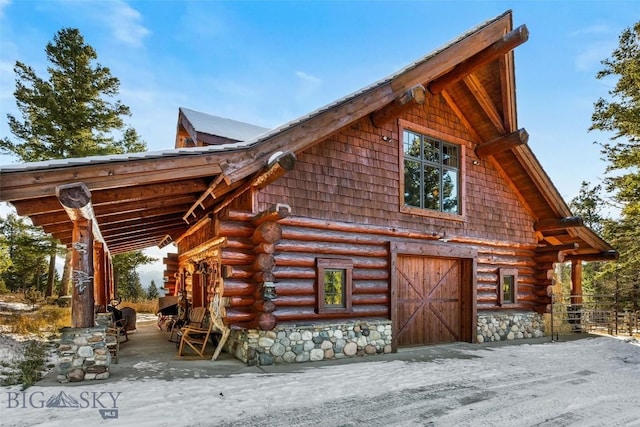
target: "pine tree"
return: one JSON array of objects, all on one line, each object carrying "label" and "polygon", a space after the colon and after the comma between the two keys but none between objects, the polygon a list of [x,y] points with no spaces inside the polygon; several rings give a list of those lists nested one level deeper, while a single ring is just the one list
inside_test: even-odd
[{"label": "pine tree", "polygon": [[147,296],[143,289],[141,284],[139,275],[136,270],[138,266],[144,265],[156,261],[156,258],[147,256],[140,251],[133,251],[122,254],[118,254],[113,257],[114,276],[119,297],[131,301],[137,301]]},{"label": "pine tree", "polygon": [[156,299],[159,297],[159,293],[156,285],[154,280],[152,280],[147,290],[147,298],[151,300]]},{"label": "pine tree", "polygon": [[[46,44],[45,53],[50,65],[47,69],[48,79],[40,78],[33,68],[19,61],[15,63],[16,85],[14,94],[22,121],[11,114],[7,115],[10,130],[16,140],[5,137],[0,140],[0,152],[17,156],[21,161],[28,162],[56,159],[145,151],[146,146],[134,129],[125,125],[123,117],[130,116],[130,109],[119,100],[111,101],[119,92],[119,80],[112,76],[109,69],[97,63],[97,53],[91,46],[86,44],[79,30],[71,28],[64,28],[55,33],[53,41]],[[59,295],[67,295],[70,275],[66,274]],[[55,258],[56,252],[52,247],[48,255]]]},{"label": "pine tree", "polygon": [[0,235],[11,260],[11,265],[1,273],[2,279],[9,291],[25,290],[29,288],[34,288],[39,291],[44,291],[48,268],[47,256],[51,242],[41,228],[33,226],[23,219],[13,214],[9,214],[6,219],[0,218]]},{"label": "pine tree", "polygon": [[624,309],[638,310],[640,306],[640,20],[631,28],[625,29],[620,35],[618,48],[613,51],[611,58],[603,60],[604,69],[597,74],[598,79],[609,77],[618,78],[615,86],[609,93],[610,99],[599,99],[595,104],[591,129],[613,132],[613,136],[609,143],[601,144],[602,152],[609,163],[607,167],[607,189],[621,206],[621,217],[614,221],[604,221],[603,236],[619,251],[619,260],[615,263],[605,263],[601,271],[596,274],[596,280],[603,283],[606,288],[617,293]]},{"label": "pine tree", "polygon": [[111,75],[109,68],[93,63],[97,58],[96,51],[85,42],[78,29],[66,28],[57,32],[53,41],[48,43],[45,50],[50,65],[47,69],[49,80],[37,76],[33,68],[19,61],[15,64],[16,82],[15,98],[22,117],[22,121],[8,113],[8,124],[17,141],[12,141],[8,138],[0,139],[0,151],[16,155],[25,162],[75,157],[143,151],[147,148],[133,129],[125,126],[123,116],[130,116],[130,110],[118,100],[109,103],[109,98],[116,96],[119,90],[119,80]]}]

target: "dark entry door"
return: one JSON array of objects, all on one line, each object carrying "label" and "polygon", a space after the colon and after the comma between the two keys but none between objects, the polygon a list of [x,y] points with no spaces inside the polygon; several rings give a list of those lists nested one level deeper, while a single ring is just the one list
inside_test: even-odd
[{"label": "dark entry door", "polygon": [[438,258],[419,256],[404,256],[398,255],[396,264],[398,281],[397,295],[398,323],[397,346],[410,346],[462,341],[461,330],[461,259]]}]

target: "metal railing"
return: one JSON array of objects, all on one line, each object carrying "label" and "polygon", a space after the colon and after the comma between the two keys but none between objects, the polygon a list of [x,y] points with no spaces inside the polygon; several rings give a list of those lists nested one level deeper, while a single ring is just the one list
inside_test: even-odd
[{"label": "metal railing", "polygon": [[632,335],[640,334],[640,311],[632,312],[619,310],[619,305],[615,294],[598,294],[562,295],[553,294],[552,298],[551,311],[551,333],[552,339],[557,340],[563,335],[573,333],[602,333],[612,335]]}]

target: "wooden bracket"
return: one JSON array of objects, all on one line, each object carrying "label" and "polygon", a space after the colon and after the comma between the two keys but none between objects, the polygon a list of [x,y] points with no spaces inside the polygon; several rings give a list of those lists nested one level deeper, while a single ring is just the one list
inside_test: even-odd
[{"label": "wooden bracket", "polygon": [[423,105],[426,99],[426,89],[421,85],[417,85],[407,90],[403,95],[384,107],[370,114],[370,120],[375,127],[380,127],[392,119],[398,116],[416,105]]},{"label": "wooden bracket", "polygon": [[489,142],[477,146],[475,150],[476,155],[481,159],[528,143],[529,135],[527,131],[523,128],[513,132],[502,136]]}]

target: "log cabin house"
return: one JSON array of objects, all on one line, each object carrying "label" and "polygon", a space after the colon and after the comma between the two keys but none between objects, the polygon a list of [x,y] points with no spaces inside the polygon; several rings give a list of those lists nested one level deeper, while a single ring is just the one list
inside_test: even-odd
[{"label": "log cabin house", "polygon": [[536,337],[543,335],[543,314],[549,310],[553,263],[571,260],[574,289],[579,291],[582,261],[615,259],[616,252],[571,212],[529,147],[527,132],[517,124],[514,49],[529,38],[525,25],[514,29],[509,10],[392,75],[317,110],[272,130],[180,108],[174,150],[61,160],[2,167],[0,198],[78,252],[73,267],[90,279],[74,281],[74,309],[83,296],[77,289],[93,287],[86,295],[100,305],[114,294],[110,254],[173,244],[178,252],[165,258],[165,286],[173,295],[185,294],[194,306],[207,306],[223,336],[224,349],[244,362],[265,364],[309,361],[395,351],[399,347],[458,341],[472,342]]}]

